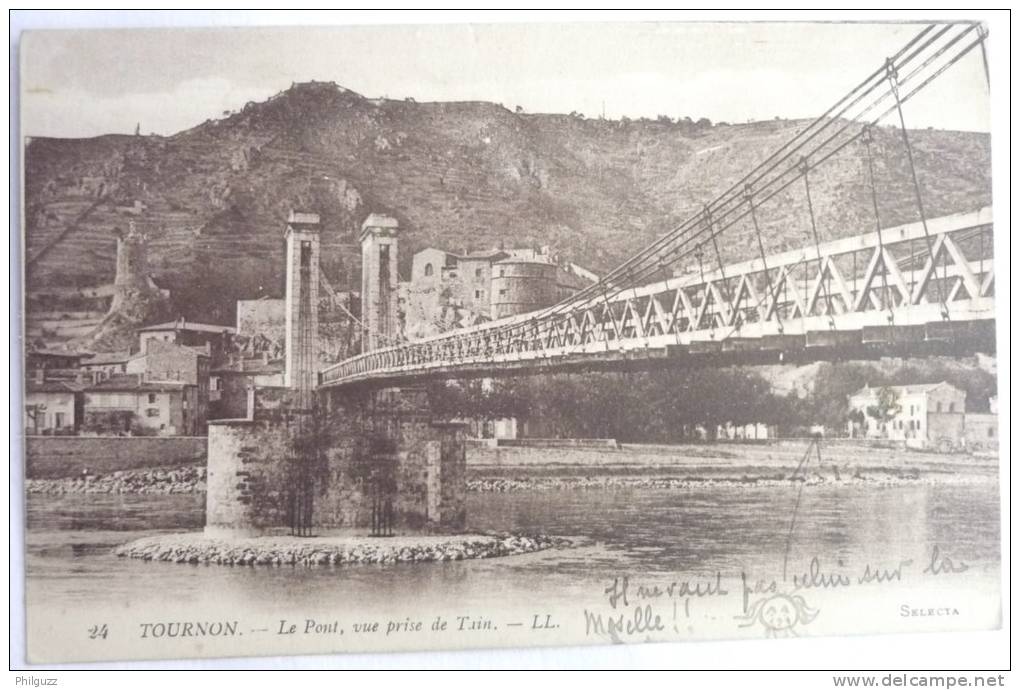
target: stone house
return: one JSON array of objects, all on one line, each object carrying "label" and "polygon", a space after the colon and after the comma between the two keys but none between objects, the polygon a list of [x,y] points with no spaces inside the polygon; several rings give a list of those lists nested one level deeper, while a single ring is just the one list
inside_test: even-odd
[{"label": "stone house", "polygon": [[61,350],[43,349],[33,349],[26,352],[25,371],[57,369],[75,369],[79,367],[83,359],[87,358],[89,354]]},{"label": "stone house", "polygon": [[39,369],[27,382],[24,397],[24,426],[26,435],[76,434],[81,425],[84,407],[81,387],[66,381],[45,381],[41,375],[43,370]]},{"label": "stone house", "polygon": [[255,388],[275,388],[284,386],[284,359],[248,358],[233,358],[229,363],[214,367],[210,373],[210,419],[238,419],[246,417],[248,405],[248,391]]},{"label": "stone house", "polygon": [[144,357],[142,353],[116,352],[97,353],[90,357],[82,360],[80,368],[86,372],[97,372],[107,375],[127,373],[139,373],[138,364],[133,362]]},{"label": "stone house", "polygon": [[220,361],[230,349],[230,340],[237,330],[232,326],[199,323],[180,319],[174,321],[146,326],[138,330],[139,348],[142,353],[147,353],[150,342],[156,341],[193,347],[209,347],[209,352],[214,361]]},{"label": "stone house", "polygon": [[[411,341],[456,328],[468,326],[519,311],[548,306],[598,280],[598,276],[576,265],[559,261],[551,252],[549,247],[474,251],[458,254],[431,247],[414,253],[410,280],[400,284],[400,310],[402,314],[404,336]],[[522,265],[542,269],[537,277],[530,273],[518,274]],[[509,291],[521,291],[529,295],[529,299],[519,300]],[[524,306],[517,310],[497,305],[519,303]]]},{"label": "stone house", "polygon": [[[944,381],[938,383],[880,387],[866,386],[848,397],[850,412],[857,412],[863,423],[852,421],[848,422],[850,435],[862,435],[867,438],[876,438],[905,441],[912,444],[925,445],[948,442],[952,444],[961,443],[964,433],[966,393]],[[868,410],[878,405],[882,389],[890,390],[898,407],[887,421],[882,421],[869,414]]]},{"label": "stone house", "polygon": [[167,436],[178,435],[200,435],[205,425],[205,419],[198,419],[198,386],[179,381],[145,381],[142,374],[118,374],[84,388],[84,430],[105,434],[127,434],[141,432]]}]

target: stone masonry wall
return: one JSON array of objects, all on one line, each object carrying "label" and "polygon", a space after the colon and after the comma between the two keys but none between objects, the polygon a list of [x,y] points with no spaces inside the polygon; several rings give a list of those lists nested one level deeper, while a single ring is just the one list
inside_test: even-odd
[{"label": "stone masonry wall", "polygon": [[51,478],[79,476],[86,467],[91,474],[105,474],[123,470],[163,467],[175,467],[204,463],[206,456],[206,438],[199,436],[147,437],[29,436],[25,439],[26,453],[26,477],[31,478]]},{"label": "stone masonry wall", "polygon": [[289,500],[302,471],[312,478],[313,531],[338,528],[369,528],[374,499],[390,499],[397,529],[456,529],[464,526],[465,458],[463,425],[432,423],[426,391],[386,389],[369,393],[323,394],[315,417],[295,410],[289,389],[258,389],[252,420],[219,420],[210,423],[207,492],[207,532],[247,535],[287,530],[289,526]]},{"label": "stone masonry wall", "polygon": [[288,523],[288,503],[287,488],[289,484],[289,429],[285,424],[232,420],[224,422],[212,422],[209,426],[209,461],[207,470],[206,519],[206,533],[212,535],[225,532],[237,535],[251,535],[285,529]]}]

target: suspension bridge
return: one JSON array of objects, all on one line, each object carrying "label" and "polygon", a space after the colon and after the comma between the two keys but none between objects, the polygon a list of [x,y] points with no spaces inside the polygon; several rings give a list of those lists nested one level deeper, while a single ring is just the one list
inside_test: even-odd
[{"label": "suspension bridge", "polygon": [[[815,361],[825,359],[962,354],[994,351],[994,235],[990,207],[935,218],[928,215],[903,106],[976,47],[984,58],[985,30],[979,23],[927,25],[896,53],[815,120],[711,202],[592,285],[551,307],[410,342],[395,342],[332,365],[319,372],[319,387],[334,388],[358,384],[394,385],[432,377],[491,376],[540,371],[644,368],[665,365],[713,365]],[[839,164],[849,152],[860,157],[873,213],[872,229],[862,235],[829,227],[836,240],[821,241],[811,182],[822,166]],[[875,128],[886,125],[890,118],[906,154],[907,180],[917,221],[893,227],[882,223],[876,174]],[[801,194],[805,227],[810,229],[811,243],[792,250],[767,253],[759,219],[769,204],[787,203],[794,192]],[[754,258],[738,262],[724,262],[719,243],[734,239],[736,226],[752,228]]]}]

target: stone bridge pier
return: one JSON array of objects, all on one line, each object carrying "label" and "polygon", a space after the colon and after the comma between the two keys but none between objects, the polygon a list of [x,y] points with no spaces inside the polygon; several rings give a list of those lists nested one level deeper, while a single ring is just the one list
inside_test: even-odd
[{"label": "stone bridge pier", "polygon": [[[384,522],[384,530],[457,530],[464,527],[465,459],[464,426],[434,421],[426,388],[346,387],[340,390],[317,387],[320,361],[318,332],[320,221],[318,214],[294,211],[289,215],[285,231],[286,250],[285,343],[286,359],[285,386],[249,389],[246,418],[209,421],[206,528],[209,535],[246,536],[287,532],[304,536],[336,529],[368,530]],[[363,244],[365,278],[362,297],[369,340],[394,337],[396,326],[396,220],[373,213],[364,223]]]},{"label": "stone bridge pier", "polygon": [[291,533],[299,523],[306,527],[305,535],[350,529],[367,534],[373,526],[373,514],[385,510],[396,532],[456,531],[465,527],[465,456],[464,425],[433,420],[426,389],[415,388],[319,392],[311,410],[301,407],[292,388],[259,388],[251,393],[247,418],[210,421],[207,476],[206,535],[228,537]]}]

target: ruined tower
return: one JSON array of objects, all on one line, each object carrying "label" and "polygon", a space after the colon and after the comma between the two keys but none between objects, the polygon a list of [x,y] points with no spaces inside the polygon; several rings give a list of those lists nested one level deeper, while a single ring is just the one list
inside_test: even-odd
[{"label": "ruined tower", "polygon": [[117,248],[115,282],[115,286],[143,288],[147,286],[148,269],[147,250],[147,239],[144,234],[138,231],[135,224],[130,222],[128,232],[117,235]]},{"label": "ruined tower", "polygon": [[133,300],[154,291],[149,284],[147,249],[147,238],[131,222],[127,232],[117,234],[116,272],[114,282],[114,295],[110,311],[119,310]]},{"label": "ruined tower", "polygon": [[398,296],[397,247],[398,221],[390,216],[372,213],[363,223],[360,237],[362,250],[362,352],[377,349],[394,343],[399,337],[398,318]]},{"label": "ruined tower", "polygon": [[305,406],[310,406],[312,392],[317,384],[318,356],[318,295],[320,239],[319,234],[319,218],[317,214],[292,211],[288,218],[286,232],[285,359],[285,385],[301,392],[298,398]]}]

